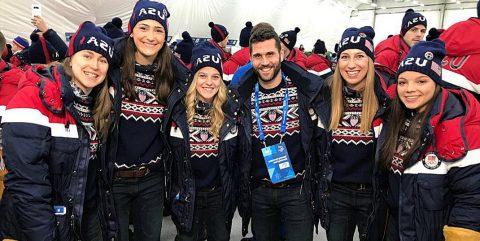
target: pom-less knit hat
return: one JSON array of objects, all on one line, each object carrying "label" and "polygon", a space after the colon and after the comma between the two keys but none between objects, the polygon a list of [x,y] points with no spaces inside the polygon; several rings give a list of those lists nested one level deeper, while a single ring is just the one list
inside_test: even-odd
[{"label": "pom-less knit hat", "polygon": [[14,38],[12,42],[14,44],[22,50],[27,48],[29,47],[29,43],[27,39],[26,39],[22,37],[18,36]]},{"label": "pom-less knit hat", "polygon": [[214,46],[210,42],[206,41],[199,44],[193,48],[192,59],[192,73],[195,74],[199,70],[204,67],[212,67],[218,70],[221,76],[223,74],[222,67],[222,59],[220,51]]},{"label": "pom-less knit hat", "polygon": [[209,22],[209,26],[211,29],[211,36],[214,41],[218,43],[222,41],[227,37],[229,33],[226,28],[222,25],[213,23],[214,22]]},{"label": "pom-less knit hat", "polygon": [[431,41],[422,41],[414,45],[410,50],[406,58],[400,63],[399,68],[397,72],[397,78],[402,73],[406,71],[412,71],[424,74],[430,77],[434,81],[438,84],[442,84],[442,70],[441,63],[446,53],[445,46],[444,42],[439,39],[436,39]]},{"label": "pom-less knit hat", "polygon": [[128,29],[129,34],[132,33],[133,29],[138,22],[148,19],[154,20],[158,22],[162,25],[165,30],[165,36],[168,36],[168,19],[170,15],[165,5],[159,2],[147,0],[139,0],[135,5],[129,22]]},{"label": "pom-less knit hat", "polygon": [[300,28],[296,27],[294,30],[283,32],[279,37],[282,43],[290,50],[292,50],[294,47],[296,43],[297,39],[297,35],[300,31]]},{"label": "pom-less knit hat", "polygon": [[421,14],[416,12],[412,9],[408,9],[405,13],[405,14],[402,21],[401,34],[403,36],[409,30],[415,26],[420,25],[426,26],[424,27],[427,28],[427,19]]},{"label": "pom-less knit hat", "polygon": [[253,27],[252,23],[249,20],[247,23],[246,21],[245,27],[241,30],[240,37],[240,46],[243,47],[249,47],[249,40],[251,35],[251,31]]},{"label": "pom-less knit hat", "polygon": [[359,49],[363,51],[374,61],[374,50],[373,39],[375,36],[375,32],[373,28],[369,26],[366,26],[359,29],[357,28],[349,28],[345,30],[339,43],[338,56],[340,56],[342,52],[348,49]]},{"label": "pom-less knit hat", "polygon": [[114,44],[113,40],[106,35],[90,21],[86,21],[80,25],[78,29],[71,39],[69,45],[68,56],[72,56],[76,53],[82,50],[90,50],[100,54],[107,59],[108,62],[110,63],[113,57],[114,49]]}]

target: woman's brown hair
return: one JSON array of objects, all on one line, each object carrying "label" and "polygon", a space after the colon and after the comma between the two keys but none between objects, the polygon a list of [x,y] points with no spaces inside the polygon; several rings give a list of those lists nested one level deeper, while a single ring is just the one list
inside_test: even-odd
[{"label": "woman's brown hair", "polygon": [[[437,85],[432,99],[427,104],[427,106],[424,111],[419,113],[409,112],[400,99],[397,94],[387,111],[388,113],[387,119],[388,123],[388,128],[386,131],[386,139],[383,146],[381,148],[380,155],[381,161],[385,167],[389,167],[397,148],[400,131],[408,118],[411,118],[409,129],[407,130],[406,135],[413,140],[412,146],[402,158],[407,161],[410,160],[411,156],[420,145],[422,137],[422,132],[423,128],[427,122],[428,116],[434,104],[436,98],[441,91],[441,87]],[[413,117],[408,115],[411,113],[415,113]]]},{"label": "woman's brown hair", "polygon": [[[108,82],[108,74],[104,81],[93,89],[92,91],[97,94],[94,98],[94,106],[92,111],[93,115],[94,122],[94,126],[96,130],[100,135],[100,139],[105,141],[108,136],[108,134],[110,123],[109,118],[113,105],[112,97],[109,92]],[[71,65],[71,58],[67,57],[62,64],[65,74],[69,76],[73,80],[74,77]]]},{"label": "woman's brown hair", "polygon": [[[155,70],[154,76],[157,99],[162,103],[166,103],[169,94],[173,85],[173,70],[171,62],[172,54],[169,47],[164,43],[157,56],[154,62]],[[137,98],[134,86],[135,78],[135,53],[137,49],[132,37],[127,37],[125,48],[124,50],[123,63],[121,67],[122,79],[121,83],[122,83],[123,92],[129,99],[133,100]]]}]

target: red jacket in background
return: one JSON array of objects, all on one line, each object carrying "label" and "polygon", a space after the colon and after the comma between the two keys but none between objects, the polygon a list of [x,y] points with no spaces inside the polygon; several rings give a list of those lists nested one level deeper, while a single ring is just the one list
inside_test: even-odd
[{"label": "red jacket in background", "polygon": [[306,64],[307,58],[305,54],[297,48],[293,48],[295,49],[291,50],[289,55],[287,59],[286,60],[290,61],[295,63],[301,67],[306,70]]},{"label": "red jacket in background", "polygon": [[211,39],[208,41],[217,48],[220,52],[222,56],[222,61],[223,63],[229,60],[229,59],[232,55],[224,50],[220,45]]},{"label": "red jacket in background", "polygon": [[0,59],[0,121],[5,108],[8,103],[14,96],[16,94],[18,85],[21,79],[24,78],[24,71],[11,65]]},{"label": "red jacket in background", "polygon": [[249,48],[247,47],[243,47],[232,55],[229,60],[223,63],[223,72],[224,80],[227,81],[231,81],[231,78],[232,80],[234,74],[238,68],[247,64],[250,60],[250,55]]},{"label": "red jacket in background", "polygon": [[379,65],[383,66],[387,68],[392,72],[396,73],[399,65],[402,60],[405,59],[410,49],[410,48],[402,38],[400,35],[396,35],[382,41],[376,46],[374,54],[375,56],[375,63]]},{"label": "red jacket in background", "polygon": [[306,62],[306,67],[308,71],[317,75],[322,76],[326,74],[328,74],[332,72],[331,67],[331,62],[326,58],[320,55],[312,53],[307,59]]},{"label": "red jacket in background", "polygon": [[[480,18],[472,18],[468,19],[468,20],[456,23],[442,33],[439,38],[445,42],[446,50],[447,54],[442,63],[443,68],[452,72],[462,75],[468,80],[476,93],[480,93]],[[444,74],[444,79],[448,82],[455,84],[455,79],[450,79]]]}]

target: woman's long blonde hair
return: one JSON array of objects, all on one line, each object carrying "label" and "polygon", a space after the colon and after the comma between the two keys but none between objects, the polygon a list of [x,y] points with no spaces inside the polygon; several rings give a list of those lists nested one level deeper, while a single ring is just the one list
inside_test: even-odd
[{"label": "woman's long blonde hair", "polygon": [[[368,133],[371,129],[372,123],[378,109],[378,101],[377,97],[375,93],[375,72],[373,60],[369,58],[368,71],[365,80],[365,87],[363,91],[362,98],[363,98],[362,103],[363,103],[360,124],[360,131],[364,133]],[[330,86],[331,90],[331,118],[329,126],[329,130],[335,130],[337,129],[344,112],[344,94],[343,90],[344,86],[344,80],[341,74],[339,69],[339,65],[337,64],[335,71],[331,80]]]},{"label": "woman's long blonde hair", "polygon": [[[227,99],[227,87],[222,79],[220,84],[219,89],[213,100],[213,106],[209,113],[211,120],[211,126],[209,131],[215,139],[219,140],[220,130],[225,118],[222,106],[226,103]],[[193,80],[188,89],[185,98],[185,104],[187,111],[187,120],[190,126],[191,124],[192,126],[195,113],[195,106],[198,102],[196,88],[196,84],[198,77],[198,72],[194,75]]]}]

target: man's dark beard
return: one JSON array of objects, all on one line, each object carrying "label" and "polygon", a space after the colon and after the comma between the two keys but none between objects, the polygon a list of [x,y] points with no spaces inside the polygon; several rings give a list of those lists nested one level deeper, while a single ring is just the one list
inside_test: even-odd
[{"label": "man's dark beard", "polygon": [[269,82],[273,80],[279,73],[281,69],[281,62],[279,62],[279,63],[275,68],[274,73],[272,77],[273,78],[267,79],[263,79],[258,70],[255,67],[254,70],[255,74],[264,82]]}]

